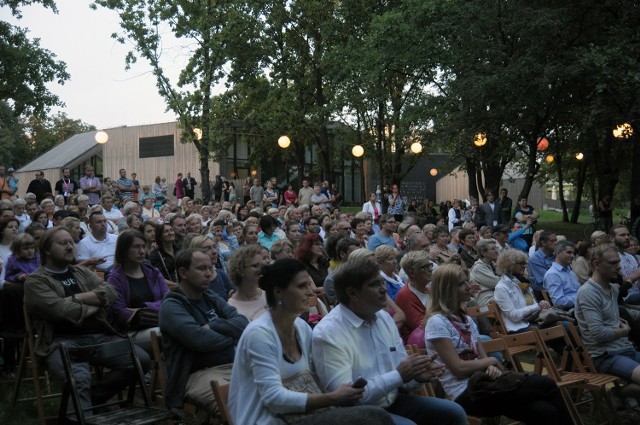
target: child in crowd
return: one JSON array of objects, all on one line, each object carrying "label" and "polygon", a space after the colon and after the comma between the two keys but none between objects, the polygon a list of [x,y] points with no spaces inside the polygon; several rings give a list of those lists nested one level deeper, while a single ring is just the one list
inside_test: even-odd
[{"label": "child in crowd", "polygon": [[6,282],[23,282],[27,279],[28,275],[32,273],[39,267],[40,263],[39,253],[35,250],[35,242],[34,237],[27,233],[17,235],[11,246],[12,255],[10,255],[7,261],[5,275]]}]

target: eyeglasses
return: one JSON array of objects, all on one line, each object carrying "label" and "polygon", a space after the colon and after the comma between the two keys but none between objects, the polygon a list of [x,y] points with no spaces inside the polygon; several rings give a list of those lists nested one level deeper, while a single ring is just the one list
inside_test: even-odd
[{"label": "eyeglasses", "polygon": [[70,240],[63,240],[61,241],[57,241],[56,244],[62,247],[70,246],[74,246],[75,245],[74,241]]}]

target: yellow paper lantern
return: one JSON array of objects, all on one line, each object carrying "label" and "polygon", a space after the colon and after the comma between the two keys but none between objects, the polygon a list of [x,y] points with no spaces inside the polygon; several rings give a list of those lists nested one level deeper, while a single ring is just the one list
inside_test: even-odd
[{"label": "yellow paper lantern", "polygon": [[553,155],[548,155],[546,158],[546,162],[551,163],[553,162],[555,158],[554,157]]},{"label": "yellow paper lantern", "polygon": [[279,147],[285,149],[289,147],[291,143],[291,141],[289,137],[285,135],[279,137],[278,142]]},{"label": "yellow paper lantern", "polygon": [[105,131],[101,130],[102,131],[98,131],[95,135],[95,141],[99,144],[106,144],[109,138],[108,134]]},{"label": "yellow paper lantern", "polygon": [[578,152],[575,157],[576,157],[577,160],[582,160],[584,158],[584,154],[580,152]]},{"label": "yellow paper lantern", "polygon": [[438,170],[434,168],[432,168],[429,173],[430,173],[431,176],[436,176],[438,174]]},{"label": "yellow paper lantern", "polygon": [[256,176],[257,174],[257,170],[252,170],[251,173],[252,176]]},{"label": "yellow paper lantern", "polygon": [[411,144],[410,149],[414,154],[418,154],[422,152],[422,146],[420,142],[415,142]]},{"label": "yellow paper lantern", "polygon": [[194,127],[193,132],[195,136],[196,140],[198,140],[198,141],[202,139],[203,132],[202,131],[200,128],[195,128]]},{"label": "yellow paper lantern", "polygon": [[484,146],[487,142],[487,138],[485,133],[477,133],[474,138],[473,142],[475,146],[480,147]]},{"label": "yellow paper lantern", "polygon": [[360,145],[354,145],[352,149],[352,154],[353,156],[358,158],[363,156],[364,154],[364,148]]}]

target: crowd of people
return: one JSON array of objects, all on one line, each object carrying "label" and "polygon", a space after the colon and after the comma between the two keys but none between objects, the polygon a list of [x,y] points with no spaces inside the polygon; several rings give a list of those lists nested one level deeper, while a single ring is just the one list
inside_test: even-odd
[{"label": "crowd of people", "polygon": [[[372,192],[359,213],[342,212],[340,192],[327,182],[303,182],[297,193],[290,184],[280,191],[276,180],[247,179],[239,194],[230,182],[216,177],[210,201],[194,198],[197,182],[187,173],[176,180],[174,197],[168,195],[166,181],[158,177],[153,187],[142,186],[123,169],[114,186],[95,177],[89,165],[78,185],[70,179],[66,169],[53,197],[29,192],[24,199],[0,199],[1,312],[3,330],[18,334],[24,330],[22,307],[24,302],[37,334],[36,353],[55,376],[63,380],[59,344],[89,345],[131,335],[145,371],[150,365],[152,330],[161,337],[168,375],[165,393],[168,408],[179,409],[186,400],[215,413],[211,379],[230,384],[229,407],[235,424],[317,423],[358,424],[467,424],[467,415],[493,417],[501,414],[528,424],[563,424],[572,422],[558,388],[550,378],[532,374],[505,398],[491,397],[480,403],[469,395],[469,378],[477,372],[486,373],[490,380],[499,380],[505,367],[499,357],[487,355],[478,341],[490,338],[491,323],[469,317],[464,307],[496,303],[509,333],[523,332],[536,326],[535,313],[552,307],[576,320],[586,347],[599,371],[621,376],[627,383],[619,398],[640,397],[640,321],[635,307],[640,303],[639,247],[625,226],[611,226],[610,233],[596,232],[589,241],[575,243],[536,226],[537,214],[524,197],[513,208],[504,188],[497,199],[487,192],[484,204],[472,203],[466,210],[458,199],[438,213],[429,199],[420,206],[402,197],[396,184],[387,191]],[[128,359],[96,358],[110,370],[98,392],[92,391],[89,366],[74,367],[83,406],[110,398],[127,383]],[[441,382],[447,398],[418,397],[410,394],[427,382]],[[4,375],[14,373],[16,354],[15,344],[4,342]],[[426,354],[408,354],[404,344],[414,344],[426,349]]]}]

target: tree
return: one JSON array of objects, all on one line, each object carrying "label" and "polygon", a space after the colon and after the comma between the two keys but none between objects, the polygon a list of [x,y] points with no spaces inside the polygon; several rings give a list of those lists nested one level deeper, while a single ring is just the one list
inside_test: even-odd
[{"label": "tree", "polygon": [[[52,106],[62,105],[60,99],[47,88],[47,84],[51,82],[62,84],[69,78],[64,62],[55,60],[56,55],[52,52],[41,47],[38,39],[28,39],[28,30],[11,25],[4,21],[0,21],[0,101],[12,106],[15,116],[23,116],[31,114],[43,115]],[[1,2],[0,6],[8,6],[15,17],[21,18],[20,6],[38,2],[56,12],[55,3],[51,0],[6,0]]]},{"label": "tree", "polygon": [[51,117],[43,118],[36,115],[30,116],[25,124],[25,129],[27,136],[26,150],[25,155],[22,159],[24,164],[42,155],[54,147],[76,134],[96,130],[95,126],[85,123],[78,119],[69,118],[65,112],[60,112]]},{"label": "tree", "polygon": [[[226,75],[223,67],[227,61],[224,46],[234,41],[226,39],[225,23],[232,18],[227,14],[231,9],[226,3],[206,0],[196,2],[188,0],[96,0],[92,7],[100,6],[117,11],[120,17],[121,34],[112,34],[115,39],[124,44],[129,40],[135,45],[126,57],[127,68],[140,57],[149,63],[155,76],[159,93],[165,100],[167,107],[176,113],[182,129],[182,142],[193,142],[199,154],[202,197],[207,198],[209,194],[210,180],[209,162],[214,138],[212,132],[212,93],[215,86]],[[178,54],[185,59],[185,64],[179,74],[177,81],[171,81],[168,71],[163,65],[163,58],[166,54],[163,43],[166,30],[183,43]],[[194,133],[195,128],[201,129],[201,136]]]}]

